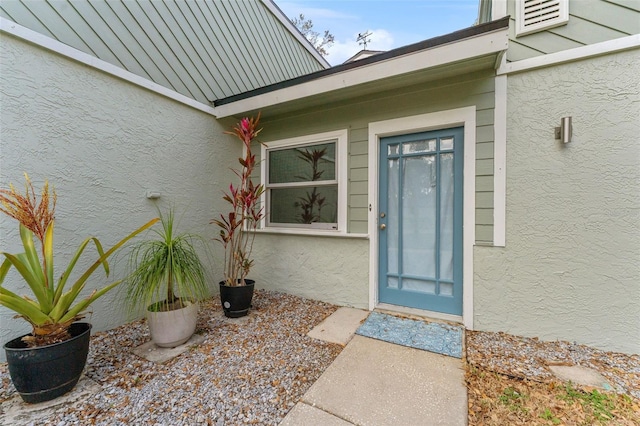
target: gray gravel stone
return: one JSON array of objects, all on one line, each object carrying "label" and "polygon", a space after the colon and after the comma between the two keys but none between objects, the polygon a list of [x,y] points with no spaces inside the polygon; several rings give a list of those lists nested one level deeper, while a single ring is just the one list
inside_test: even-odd
[{"label": "gray gravel stone", "polygon": [[[86,424],[107,425],[235,425],[246,424],[277,425],[342,350],[340,345],[320,341],[306,336],[310,330],[336,310],[335,306],[284,294],[257,290],[254,296],[253,308],[247,318],[237,322],[224,318],[218,298],[203,303],[196,332],[207,337],[202,344],[163,364],[156,364],[136,356],[130,350],[149,340],[148,329],[142,320],[105,332],[93,335],[85,375],[101,385],[102,390],[92,397],[71,406],[63,407],[44,424],[51,425]],[[5,364],[0,366],[0,400],[10,397],[14,392]]]}]

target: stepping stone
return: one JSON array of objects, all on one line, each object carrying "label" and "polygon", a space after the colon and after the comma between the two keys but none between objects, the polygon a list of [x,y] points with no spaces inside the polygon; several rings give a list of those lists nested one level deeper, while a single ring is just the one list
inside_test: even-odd
[{"label": "stepping stone", "polygon": [[96,394],[101,390],[101,386],[96,382],[83,375],[74,388],[66,394],[50,401],[32,404],[26,404],[17,393],[0,405],[0,424],[17,426],[20,425],[33,425],[44,424],[56,411],[61,410],[80,401],[84,402],[91,396]]},{"label": "stepping stone", "polygon": [[178,356],[191,348],[191,347],[200,345],[205,339],[203,335],[194,334],[188,341],[183,344],[173,348],[164,348],[156,346],[152,341],[146,343],[133,349],[133,353],[152,362],[159,363],[163,363]]},{"label": "stepping stone", "polygon": [[571,366],[549,365],[549,369],[559,378],[564,381],[570,381],[576,384],[600,388],[606,390],[613,390],[612,386],[606,381],[604,377],[595,370],[586,367],[578,366]]},{"label": "stepping stone", "polygon": [[344,346],[351,340],[358,328],[371,312],[364,310],[346,307],[341,307],[323,321],[309,332],[307,336],[332,343],[336,343]]}]

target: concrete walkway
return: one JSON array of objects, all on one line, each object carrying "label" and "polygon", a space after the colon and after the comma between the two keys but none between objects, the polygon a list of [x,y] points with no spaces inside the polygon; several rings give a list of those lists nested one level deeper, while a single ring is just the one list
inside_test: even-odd
[{"label": "concrete walkway", "polygon": [[[342,352],[284,419],[280,426],[307,425],[425,425],[465,425],[467,421],[467,396],[462,361],[455,358],[353,335],[359,323],[337,321],[331,318],[319,326],[327,334],[337,334],[353,336]],[[336,314],[340,317],[349,317],[342,310],[351,308],[342,308]],[[337,327],[335,333],[326,331],[332,327]]]}]

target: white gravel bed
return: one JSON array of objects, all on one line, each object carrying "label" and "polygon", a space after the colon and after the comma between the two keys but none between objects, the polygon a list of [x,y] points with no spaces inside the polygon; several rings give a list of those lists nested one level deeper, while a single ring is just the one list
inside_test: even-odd
[{"label": "white gravel bed", "polygon": [[[132,354],[132,349],[150,340],[146,324],[141,320],[104,332],[93,334],[85,374],[103,387],[100,392],[84,401],[58,411],[46,424],[55,425],[233,425],[246,424],[277,425],[342,350],[341,346],[310,338],[305,334],[336,310],[335,306],[284,294],[257,290],[254,296],[253,307],[248,318],[237,320],[225,320],[218,298],[211,299],[202,305],[196,333],[206,336],[204,343],[163,364],[155,364]],[[0,368],[1,400],[11,397],[15,391],[9,379],[5,363]]]}]

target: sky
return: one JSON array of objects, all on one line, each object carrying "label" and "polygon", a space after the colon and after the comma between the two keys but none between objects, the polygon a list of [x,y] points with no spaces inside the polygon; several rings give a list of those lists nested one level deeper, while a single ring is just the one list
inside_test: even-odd
[{"label": "sky", "polygon": [[305,18],[313,21],[313,30],[322,34],[327,29],[335,36],[335,44],[328,50],[329,54],[326,58],[331,65],[341,64],[361,50],[363,46],[356,41],[359,33],[371,32],[370,41],[367,45],[367,49],[384,51],[410,44],[472,26],[476,20],[479,0],[274,0],[279,8],[290,18],[304,14]]}]

